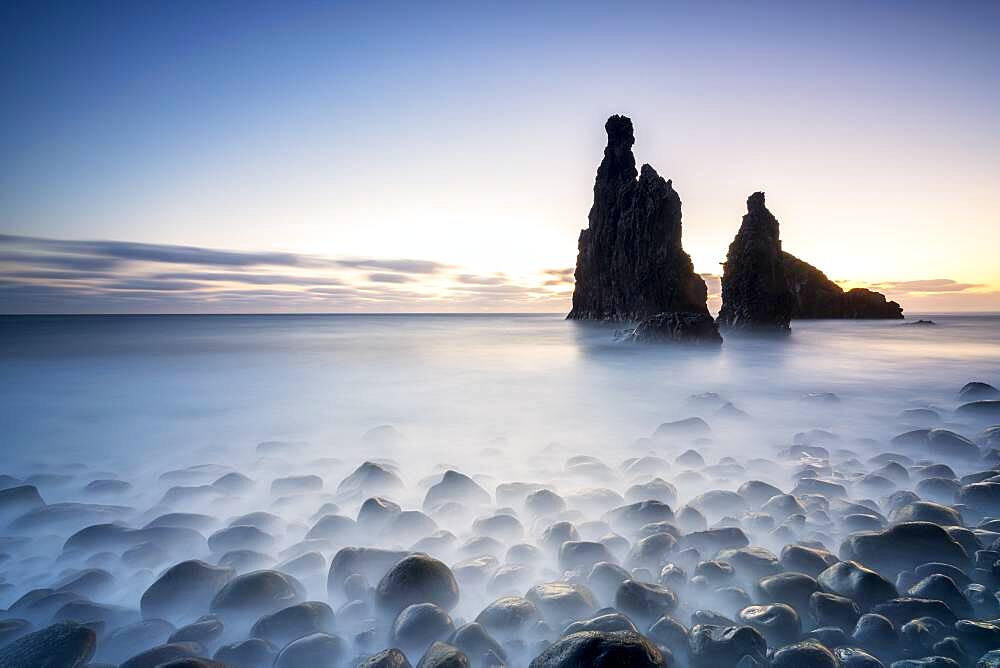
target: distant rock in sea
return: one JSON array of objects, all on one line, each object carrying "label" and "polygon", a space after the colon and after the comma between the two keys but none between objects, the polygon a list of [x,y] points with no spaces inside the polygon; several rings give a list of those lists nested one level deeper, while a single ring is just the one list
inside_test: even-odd
[{"label": "distant rock in sea", "polygon": [[640,321],[662,314],[690,314],[708,316],[706,284],[694,269],[689,255],[683,251],[681,240],[681,201],[670,180],[662,179],[650,165],[643,165],[638,178],[632,147],[634,143],[633,126],[629,117],[614,115],[605,124],[608,142],[594,185],[594,199],[587,228],[580,232],[572,309],[568,319],[614,321]]},{"label": "distant rock in sea", "polygon": [[903,310],[896,301],[889,301],[880,293],[862,288],[856,288],[845,292],[842,288],[827,277],[822,271],[786,252],[782,252],[785,275],[793,297],[792,318],[813,319],[831,318],[838,319],[903,319]]},{"label": "distant rock in sea", "polygon": [[740,228],[728,251],[722,278],[722,306],[717,320],[721,328],[730,330],[787,333],[793,309],[793,297],[785,276],[778,221],[765,206],[764,192],[755,192],[747,199],[747,213],[743,218]]}]

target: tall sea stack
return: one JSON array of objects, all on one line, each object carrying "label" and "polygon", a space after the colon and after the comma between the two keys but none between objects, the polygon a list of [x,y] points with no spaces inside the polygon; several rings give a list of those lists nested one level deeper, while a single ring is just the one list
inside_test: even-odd
[{"label": "tall sea stack", "polygon": [[725,330],[788,333],[793,304],[793,298],[785,276],[778,221],[765,206],[764,192],[755,192],[747,199],[747,214],[743,217],[740,229],[728,250],[722,278],[722,305],[718,320],[719,326]]},{"label": "tall sea stack", "polygon": [[701,320],[708,316],[706,284],[694,271],[690,256],[683,251],[681,240],[681,202],[670,181],[663,179],[650,165],[643,165],[638,175],[632,148],[634,141],[632,121],[627,117],[615,115],[609,118],[605,126],[609,140],[594,184],[594,202],[589,214],[589,226],[580,232],[572,309],[567,318],[583,320],[636,321],[666,314],[689,314]]}]

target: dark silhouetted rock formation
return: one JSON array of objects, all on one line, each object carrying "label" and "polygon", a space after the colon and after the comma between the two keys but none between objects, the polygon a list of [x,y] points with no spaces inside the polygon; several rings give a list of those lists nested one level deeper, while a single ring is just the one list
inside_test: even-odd
[{"label": "dark silhouetted rock formation", "polygon": [[903,310],[896,301],[889,301],[880,293],[862,288],[856,288],[845,292],[842,288],[832,281],[821,270],[784,251],[782,255],[786,279],[793,296],[792,318],[891,319],[903,319]]},{"label": "dark silhouetted rock formation", "polygon": [[616,115],[607,120],[608,143],[594,184],[594,202],[589,214],[589,226],[580,233],[572,310],[567,318],[585,320],[637,321],[663,313],[681,313],[708,314],[706,284],[695,272],[689,256],[683,250],[681,242],[681,202],[670,181],[662,179],[650,165],[643,165],[638,178],[632,148],[634,141],[632,121],[628,118]]},{"label": "dark silhouetted rock formation", "polygon": [[648,163],[637,172],[632,147],[635,141],[631,119],[615,114],[604,125],[609,139],[594,184],[594,199],[587,228],[580,231],[573,303],[568,319],[635,322],[638,326],[626,338],[639,341],[684,341],[719,342],[718,326],[733,331],[788,333],[791,318],[902,318],[902,307],[877,292],[858,287],[846,292],[817,269],[782,250],[778,222],[765,205],[764,192],[751,194],[739,231],[729,247],[722,277],[722,307],[716,324],[709,321],[706,283],[695,272],[690,258],[681,245],[681,201],[669,180],[662,179]]},{"label": "dark silhouetted rock formation", "polygon": [[721,281],[722,291],[722,305],[718,319],[720,327],[732,330],[788,332],[792,311],[793,299],[786,280],[783,263],[778,221],[765,206],[764,192],[756,192],[747,199],[747,214],[743,217],[740,229],[729,248]]},{"label": "dark silhouetted rock formation", "polygon": [[641,321],[634,330],[627,335],[626,340],[638,342],[683,342],[717,346],[722,344],[722,338],[719,333],[718,328],[713,318],[708,313],[685,313],[663,313],[652,316]]}]

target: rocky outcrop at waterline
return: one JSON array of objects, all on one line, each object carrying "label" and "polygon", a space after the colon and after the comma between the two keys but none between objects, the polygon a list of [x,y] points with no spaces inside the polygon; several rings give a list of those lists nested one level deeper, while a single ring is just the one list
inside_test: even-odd
[{"label": "rocky outcrop at waterline", "polygon": [[708,314],[706,285],[694,269],[689,255],[683,251],[681,240],[681,201],[670,180],[664,180],[650,165],[643,165],[638,174],[632,149],[634,138],[632,122],[628,117],[615,115],[609,118],[605,126],[609,138],[603,160],[598,168],[588,226],[579,236],[573,303],[568,319],[614,321],[639,321],[664,313]]},{"label": "rocky outcrop at waterline", "polygon": [[661,313],[642,320],[636,327],[625,336],[625,340],[640,343],[683,342],[697,345],[720,346],[723,342],[717,325],[711,315],[699,313]]},{"label": "rocky outcrop at waterline", "polygon": [[888,300],[880,293],[862,288],[857,288],[846,291],[826,276],[822,271],[787,252],[782,252],[782,259],[786,279],[793,298],[792,318],[811,319],[903,319],[903,310],[897,302]]},{"label": "rocky outcrop at waterline", "polygon": [[718,320],[720,327],[731,330],[746,331],[766,331],[788,333],[792,311],[793,298],[785,276],[778,221],[765,206],[764,192],[755,192],[747,199],[747,214],[743,217],[740,229],[729,248],[722,277],[722,305]]},{"label": "rocky outcrop at waterline", "polygon": [[874,291],[862,288],[845,291],[817,268],[782,250],[778,222],[765,205],[764,193],[758,192],[750,196],[741,227],[728,252],[722,279],[722,306],[719,316],[719,324],[722,329],[788,332],[790,319],[903,319],[903,313],[899,304]]}]

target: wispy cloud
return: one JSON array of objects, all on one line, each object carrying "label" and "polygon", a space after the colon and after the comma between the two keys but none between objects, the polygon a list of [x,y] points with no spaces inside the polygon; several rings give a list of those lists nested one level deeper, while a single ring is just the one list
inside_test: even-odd
[{"label": "wispy cloud", "polygon": [[721,276],[713,273],[703,273],[699,275],[705,281],[707,289],[707,305],[711,313],[717,314],[721,308]]},{"label": "wispy cloud", "polygon": [[934,279],[903,281],[891,281],[871,284],[873,288],[887,290],[895,292],[918,293],[961,292],[987,287],[983,284],[965,283],[958,282],[951,279]]},{"label": "wispy cloud", "polygon": [[713,273],[703,273],[699,274],[706,284],[709,296],[716,296],[721,295],[721,276]]},{"label": "wispy cloud", "polygon": [[328,257],[287,252],[262,252],[118,241],[67,240],[0,234],[0,312],[222,312],[416,310],[488,309],[494,306],[512,310],[563,310],[566,294],[542,287],[543,280],[514,282],[501,272],[478,274],[463,271],[450,263],[422,259],[394,258]]},{"label": "wispy cloud", "polygon": [[370,269],[378,269],[402,273],[425,274],[433,274],[447,269],[452,266],[432,261],[407,259],[341,259],[336,261],[337,265],[348,268]]},{"label": "wispy cloud", "polygon": [[558,286],[569,286],[574,285],[575,281],[574,273],[576,268],[570,266],[569,268],[551,269],[544,270],[544,275],[548,277],[545,281],[544,285],[553,287]]},{"label": "wispy cloud", "polygon": [[10,250],[0,254],[0,261],[81,269],[112,269],[124,262],[144,262],[227,268],[272,267],[316,268],[333,267],[391,271],[401,273],[430,274],[449,269],[450,265],[433,261],[416,259],[330,258],[300,253],[236,251],[191,246],[99,240],[65,240],[0,234],[0,247]]},{"label": "wispy cloud", "polygon": [[180,281],[137,278],[101,284],[102,288],[108,290],[164,291],[183,291],[188,292],[199,290],[202,286],[197,283],[185,281]]},{"label": "wispy cloud", "polygon": [[84,270],[78,271],[55,270],[49,269],[40,269],[38,270],[24,270],[4,272],[3,275],[8,278],[23,279],[54,280],[75,280],[105,278],[114,278],[115,274],[107,272],[91,271]]},{"label": "wispy cloud", "polygon": [[[13,250],[0,253],[0,263],[9,263],[38,268],[42,267],[60,269],[82,271],[108,271],[117,269],[123,262],[116,258],[54,254],[29,251]],[[6,237],[0,235],[0,246],[4,246]]]},{"label": "wispy cloud", "polygon": [[501,273],[483,276],[472,274],[459,274],[454,277],[457,281],[464,284],[479,285],[501,285],[507,282],[507,278],[505,274]]},{"label": "wispy cloud", "polygon": [[328,285],[338,285],[342,282],[332,277],[322,276],[300,276],[260,273],[224,272],[169,272],[153,275],[156,279],[187,280],[210,282],[241,283],[259,285],[293,285],[297,286]]},{"label": "wispy cloud", "polygon": [[395,283],[397,284],[410,282],[414,280],[412,277],[402,274],[390,273],[373,273],[368,275],[368,280],[377,283]]},{"label": "wispy cloud", "polygon": [[291,253],[230,251],[191,246],[96,240],[63,240],[11,235],[0,235],[0,245],[37,251],[34,255],[21,253],[23,257],[16,260],[24,262],[25,258],[42,263],[56,261],[65,255],[100,259],[113,262],[135,261],[174,264],[227,267],[271,266],[314,266],[314,259],[309,256]]}]

